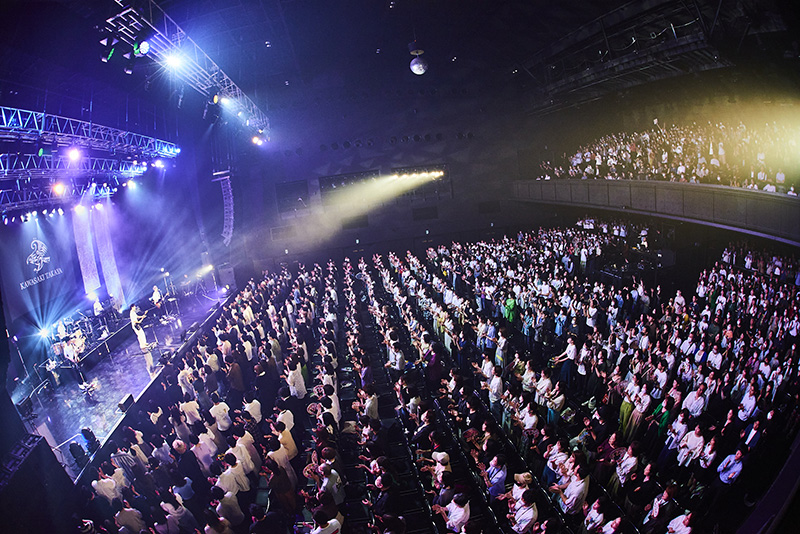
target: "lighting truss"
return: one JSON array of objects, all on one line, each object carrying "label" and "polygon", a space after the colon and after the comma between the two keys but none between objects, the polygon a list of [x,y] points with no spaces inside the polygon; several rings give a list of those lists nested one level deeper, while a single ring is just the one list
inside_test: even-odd
[{"label": "lighting truss", "polygon": [[73,161],[66,155],[61,156],[25,154],[0,154],[0,178],[39,177],[50,177],[54,178],[71,176],[94,177],[110,175],[118,175],[122,177],[131,178],[142,174],[148,169],[146,164],[138,162],[106,158],[99,158],[88,156],[83,156],[77,161]]},{"label": "lighting truss", "polygon": [[179,148],[173,143],[126,131],[85,121],[58,116],[45,113],[6,107],[0,107],[0,140],[17,140],[42,143],[51,145],[56,144],[63,146],[76,146],[121,154],[136,154],[142,157],[175,157],[179,152]]},{"label": "lighting truss", "polygon": [[204,96],[210,98],[216,95],[227,98],[238,108],[235,112],[243,111],[247,115],[248,125],[255,130],[267,133],[269,129],[268,118],[258,107],[186,33],[183,29],[152,0],[142,0],[136,4],[140,6],[138,10],[126,4],[125,0],[114,0],[123,9],[120,13],[106,20],[107,29],[122,41],[134,47],[143,31],[151,31],[148,41],[150,45],[148,56],[168,72],[171,72]]},{"label": "lighting truss", "polygon": [[24,187],[19,187],[23,184],[13,184],[11,189],[0,189],[0,205],[3,215],[18,211],[24,211],[41,208],[55,208],[71,204],[77,199],[87,199],[93,201],[111,197],[116,192],[120,185],[120,181],[116,176],[112,176],[104,184],[97,184],[92,182],[76,183],[70,183],[61,194],[55,193],[49,183],[37,184],[27,179]]}]

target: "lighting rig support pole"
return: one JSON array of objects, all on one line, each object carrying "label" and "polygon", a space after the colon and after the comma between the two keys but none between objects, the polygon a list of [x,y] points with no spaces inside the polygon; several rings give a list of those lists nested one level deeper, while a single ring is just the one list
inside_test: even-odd
[{"label": "lighting rig support pole", "polygon": [[204,96],[210,98],[216,95],[230,99],[238,109],[247,114],[248,126],[267,136],[269,132],[269,120],[259,108],[186,33],[154,0],[144,0],[138,3],[138,10],[126,4],[125,0],[114,0],[123,10],[119,13],[106,20],[106,26],[117,38],[133,47],[138,46],[137,40],[143,32],[150,31],[148,55],[166,71],[171,72]]}]

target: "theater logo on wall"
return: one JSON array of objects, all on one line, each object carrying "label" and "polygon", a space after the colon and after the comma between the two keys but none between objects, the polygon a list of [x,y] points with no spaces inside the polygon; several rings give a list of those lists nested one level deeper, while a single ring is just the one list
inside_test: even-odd
[{"label": "theater logo on wall", "polygon": [[48,249],[46,244],[41,240],[34,238],[31,242],[30,248],[33,250],[27,257],[26,264],[31,266],[34,276],[20,283],[20,290],[25,290],[42,282],[49,279],[63,274],[63,270],[59,267],[43,272],[44,266],[50,264],[51,258],[47,255]]}]

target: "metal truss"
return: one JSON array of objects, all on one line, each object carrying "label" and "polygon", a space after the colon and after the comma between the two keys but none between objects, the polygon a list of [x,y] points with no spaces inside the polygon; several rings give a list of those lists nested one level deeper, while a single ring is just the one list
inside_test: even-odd
[{"label": "metal truss", "polygon": [[10,215],[15,212],[43,208],[50,209],[70,205],[78,199],[93,201],[113,196],[121,184],[119,177],[111,176],[108,181],[102,185],[90,182],[69,184],[61,194],[56,193],[49,184],[36,184],[27,179],[25,184],[12,184],[16,189],[0,189],[0,209],[3,215]]},{"label": "metal truss", "polygon": [[42,143],[46,145],[76,146],[98,150],[151,158],[156,157],[173,158],[180,152],[179,148],[173,143],[126,131],[85,121],[58,116],[45,113],[6,107],[0,107],[0,140],[17,140]]},{"label": "metal truss", "polygon": [[126,4],[125,0],[114,0],[123,10],[118,14],[106,20],[106,27],[122,41],[132,46],[137,45],[137,40],[144,30],[152,30],[147,38],[150,48],[147,55],[167,71],[175,74],[204,96],[212,98],[215,94],[230,99],[237,109],[232,110],[236,113],[243,111],[246,115],[246,125],[260,132],[268,133],[269,127],[268,118],[259,108],[185,32],[176,22],[172,19],[152,0],[143,0],[138,3],[138,10]]},{"label": "metal truss", "polygon": [[105,158],[100,158],[84,156],[77,161],[73,161],[66,155],[62,156],[23,154],[0,154],[0,178],[48,177],[52,178],[80,176],[88,178],[107,175],[117,175],[121,177],[130,178],[143,174],[147,169],[147,163]]}]

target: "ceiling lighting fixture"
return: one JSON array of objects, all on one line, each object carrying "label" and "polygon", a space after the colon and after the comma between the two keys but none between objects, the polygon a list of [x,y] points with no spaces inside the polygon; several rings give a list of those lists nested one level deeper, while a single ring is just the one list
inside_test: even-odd
[{"label": "ceiling lighting fixture", "polygon": [[428,64],[426,60],[421,57],[424,52],[424,50],[418,46],[416,39],[409,44],[409,53],[414,57],[410,64],[410,68],[413,73],[419,76],[425,74],[428,68]]},{"label": "ceiling lighting fixture", "polygon": [[59,196],[63,195],[66,189],[64,184],[59,182],[60,183],[56,183],[52,186],[52,190],[55,195]]},{"label": "ceiling lighting fixture", "polygon": [[81,153],[77,148],[73,148],[68,151],[68,156],[69,160],[74,162],[77,161],[81,158]]}]

